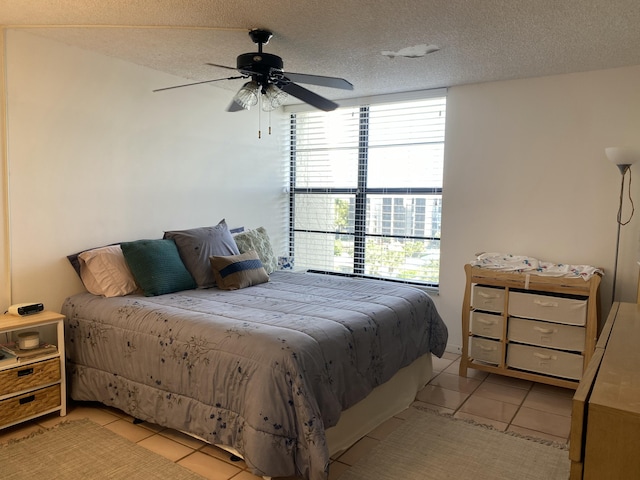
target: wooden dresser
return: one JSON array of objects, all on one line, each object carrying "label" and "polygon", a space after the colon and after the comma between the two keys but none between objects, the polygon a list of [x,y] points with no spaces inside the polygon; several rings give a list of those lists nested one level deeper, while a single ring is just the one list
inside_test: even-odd
[{"label": "wooden dresser", "polygon": [[571,469],[571,479],[601,480],[614,479],[640,479],[640,454],[638,450],[640,443],[640,305],[633,303],[617,303],[613,305],[597,344],[595,352],[576,391],[573,401],[570,447]]},{"label": "wooden dresser", "polygon": [[576,389],[590,360],[596,344],[598,321],[598,294],[601,277],[597,274],[588,279],[546,276],[532,274],[495,271],[466,264],[465,271],[467,280],[462,312],[463,346],[459,374],[466,378],[468,368],[569,388]]}]

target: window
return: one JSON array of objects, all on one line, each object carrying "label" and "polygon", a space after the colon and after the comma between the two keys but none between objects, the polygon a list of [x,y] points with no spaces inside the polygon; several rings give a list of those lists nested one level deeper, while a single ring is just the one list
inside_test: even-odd
[{"label": "window", "polygon": [[340,108],[329,113],[317,111],[290,113],[290,242],[296,265],[323,272],[374,277],[437,286],[439,279],[440,235],[446,97],[441,94],[436,97],[398,102]]}]

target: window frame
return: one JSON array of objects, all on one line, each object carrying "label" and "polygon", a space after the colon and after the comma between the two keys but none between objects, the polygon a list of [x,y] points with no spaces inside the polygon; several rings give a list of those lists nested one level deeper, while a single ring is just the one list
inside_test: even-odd
[{"label": "window frame", "polygon": [[[296,187],[296,113],[310,111],[302,106],[285,107],[285,112],[289,113],[289,255],[295,255],[295,236],[297,232],[328,235],[344,234],[354,237],[353,273],[348,273],[326,270],[307,270],[317,273],[354,277],[373,278],[385,281],[411,284],[429,289],[437,290],[439,286],[440,267],[438,265],[438,282],[431,282],[375,276],[366,274],[366,242],[368,238],[395,238],[407,240],[434,241],[441,242],[441,236],[413,235],[399,235],[379,233],[367,233],[367,198],[372,195],[414,195],[427,197],[432,196],[439,197],[440,219],[440,233],[442,222],[441,214],[443,187],[367,187],[366,182],[369,150],[368,139],[368,118],[370,106],[383,103],[400,103],[413,100],[424,100],[437,97],[444,97],[446,102],[447,93],[446,89],[381,96],[374,102],[371,97],[365,100],[353,99],[341,103],[339,108],[358,107],[359,114],[358,169],[358,183],[356,187]],[[354,195],[356,214],[354,221],[354,232],[345,232],[322,230],[315,230],[295,228],[296,194],[321,195]],[[445,138],[432,144],[442,144],[444,152]]]}]

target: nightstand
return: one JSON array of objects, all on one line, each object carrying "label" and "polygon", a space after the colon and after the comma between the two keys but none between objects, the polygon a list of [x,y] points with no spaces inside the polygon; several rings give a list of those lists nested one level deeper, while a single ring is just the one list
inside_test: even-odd
[{"label": "nightstand", "polygon": [[46,311],[26,316],[0,315],[0,344],[17,341],[21,333],[38,332],[40,340],[57,346],[57,351],[30,357],[20,357],[16,360],[4,361],[0,360],[0,429],[8,427],[37,417],[58,411],[62,417],[66,415],[66,390],[64,356],[64,316],[58,313]]}]

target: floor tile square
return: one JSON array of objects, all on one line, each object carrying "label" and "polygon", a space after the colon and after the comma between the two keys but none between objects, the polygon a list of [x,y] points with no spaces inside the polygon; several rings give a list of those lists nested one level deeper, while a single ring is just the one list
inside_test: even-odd
[{"label": "floor tile square", "polygon": [[442,372],[428,383],[431,385],[436,386],[464,393],[471,393],[479,387],[482,382],[477,379],[460,377],[459,375]]},{"label": "floor tile square", "polygon": [[431,404],[453,409],[458,409],[467,398],[469,394],[447,389],[433,385],[427,385],[416,395],[416,400]]},{"label": "floor tile square", "polygon": [[535,431],[546,433],[563,438],[567,438],[570,431],[571,417],[556,414],[533,409],[522,406],[513,420],[513,425],[529,429]]},{"label": "floor tile square", "polygon": [[524,389],[504,384],[498,383],[484,382],[475,390],[474,395],[479,396],[517,405],[521,404],[527,395],[528,391]]},{"label": "floor tile square", "polygon": [[463,404],[459,411],[481,417],[499,421],[499,422],[510,423],[518,410],[518,406],[513,404],[500,401],[489,398],[473,395]]},{"label": "floor tile square", "polygon": [[553,394],[547,395],[539,392],[541,390],[532,390],[521,405],[534,409],[565,416],[571,416],[572,406],[572,398],[568,396]]}]

